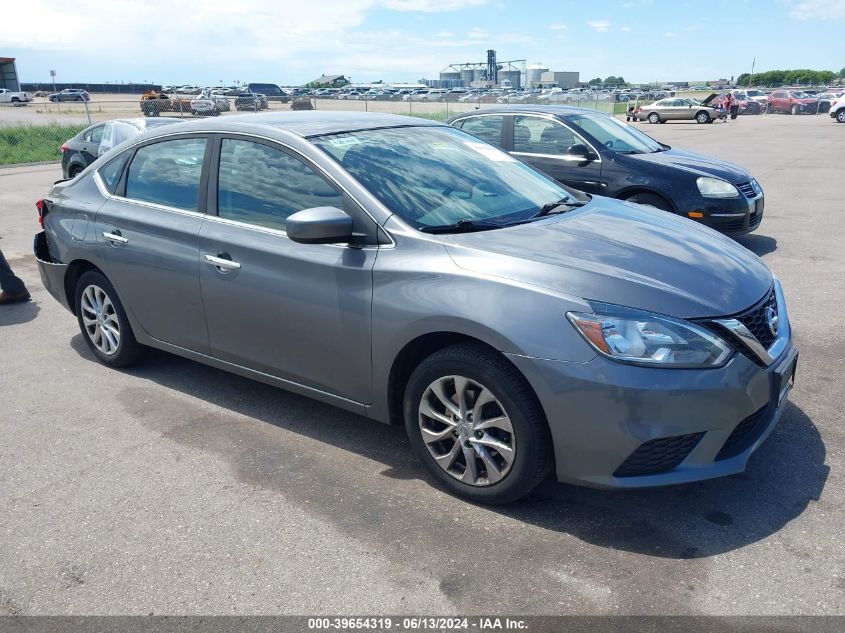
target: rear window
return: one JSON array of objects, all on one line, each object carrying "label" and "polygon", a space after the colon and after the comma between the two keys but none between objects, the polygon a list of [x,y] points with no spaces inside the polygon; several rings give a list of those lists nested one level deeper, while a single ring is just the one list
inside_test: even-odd
[{"label": "rear window", "polygon": [[129,152],[124,152],[108,162],[100,168],[98,172],[100,177],[104,184],[106,189],[110,194],[114,193],[123,171],[124,166],[128,158]]}]

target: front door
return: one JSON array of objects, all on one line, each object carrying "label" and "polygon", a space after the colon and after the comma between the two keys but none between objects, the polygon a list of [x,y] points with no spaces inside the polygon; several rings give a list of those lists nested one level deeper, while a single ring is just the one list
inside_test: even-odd
[{"label": "front door", "polygon": [[311,245],[292,242],[284,233],[286,217],[303,209],[325,206],[342,208],[352,215],[358,231],[368,232],[359,222],[371,222],[369,233],[375,229],[373,221],[351,208],[353,204],[303,159],[271,143],[245,138],[223,138],[220,144],[218,170],[212,169],[209,214],[200,232],[200,278],[212,352],[219,359],[362,403],[371,401],[371,326],[372,274],[377,248],[355,248],[344,245]]},{"label": "front door", "polygon": [[198,239],[202,218],[203,167],[208,139],[200,136],[149,143],[138,148],[117,188],[116,194],[101,207],[96,216],[95,230],[104,273],[110,279],[127,311],[131,312],[146,333],[158,340],[202,353],[208,353],[208,342],[199,287]]},{"label": "front door", "polygon": [[[530,115],[509,116],[512,121],[512,132],[510,136],[510,150],[513,155],[526,162],[558,181],[577,190],[600,195],[606,195],[606,186],[601,177],[602,166],[600,157],[584,138],[559,121],[552,118]],[[583,154],[578,154],[585,149],[596,154],[591,158],[584,158]]]}]

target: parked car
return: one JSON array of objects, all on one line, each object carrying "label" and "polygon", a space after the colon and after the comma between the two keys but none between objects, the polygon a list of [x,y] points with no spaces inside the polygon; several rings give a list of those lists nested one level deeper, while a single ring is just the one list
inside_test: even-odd
[{"label": "parked car", "polygon": [[63,178],[75,178],[91,163],[117,145],[146,131],[152,129],[178,121],[178,118],[144,119],[139,117],[129,119],[120,119],[94,124],[66,141],[61,145]]},{"label": "parked car", "polygon": [[746,92],[739,90],[732,90],[731,93],[733,97],[734,101],[738,108],[737,114],[750,115],[755,115],[762,114],[764,110],[764,105],[754,99]]},{"label": "parked car", "polygon": [[0,103],[7,103],[13,105],[25,105],[32,101],[32,96],[29,92],[15,91],[5,88],[0,88]]},{"label": "parked car", "polygon": [[818,100],[818,113],[826,113],[830,111],[831,106],[834,101],[843,95],[843,91],[833,91],[822,93],[817,96]]},{"label": "parked car", "polygon": [[190,100],[190,112],[195,115],[206,116],[218,116],[221,112],[230,110],[228,98],[220,95],[214,95],[208,92],[203,92],[197,98]]},{"label": "parked car", "polygon": [[509,106],[459,114],[448,120],[452,125],[508,152],[565,185],[592,194],[611,197],[651,206],[692,219],[724,233],[735,235],[756,230],[763,219],[764,193],[757,181],[745,169],[725,161],[673,148],[610,116],[592,110],[563,106]]},{"label": "parked car", "polygon": [[717,108],[692,99],[678,98],[667,98],[655,102],[649,105],[640,106],[635,109],[635,120],[645,120],[653,124],[682,120],[693,120],[702,124],[711,123],[719,117],[721,113]]},{"label": "parked car", "polygon": [[191,111],[191,100],[187,98],[172,97],[165,93],[151,90],[146,92],[141,96],[140,103],[140,108],[144,116],[153,117],[157,117],[163,112],[184,112],[186,113]]},{"label": "parked car", "polygon": [[767,108],[767,112],[772,113],[780,112],[795,115],[803,113],[809,113],[816,114],[818,110],[818,99],[812,97],[801,91],[777,90],[769,94]]},{"label": "parked car", "polygon": [[413,449],[441,486],[473,500],[499,504],[521,498],[546,478],[598,487],[633,488],[686,482],[740,473],[784,411],[797,362],[782,286],[755,254],[707,229],[653,209],[571,191],[496,148],[441,123],[391,115],[324,111],[227,117],[202,126],[181,122],[140,139],[101,159],[76,180],[57,183],[37,205],[43,229],[33,247],[44,287],[76,316],[82,336],[94,357],[109,367],[122,367],[139,360],[145,346],[158,348],[388,422],[404,423]]},{"label": "parked car", "polygon": [[265,108],[265,103],[258,94],[247,92],[243,92],[238,95],[235,100],[235,109],[241,111],[258,111]]},{"label": "parked car", "polygon": [[291,96],[280,88],[278,85],[269,83],[248,83],[248,91],[265,95],[268,101],[274,101],[282,103],[289,103],[291,100]]},{"label": "parked car", "polygon": [[65,89],[59,92],[53,93],[48,96],[48,100],[52,102],[79,101],[90,101],[90,94],[86,91],[82,89]]},{"label": "parked car", "polygon": [[829,111],[830,116],[840,123],[845,123],[845,94],[832,102]]}]

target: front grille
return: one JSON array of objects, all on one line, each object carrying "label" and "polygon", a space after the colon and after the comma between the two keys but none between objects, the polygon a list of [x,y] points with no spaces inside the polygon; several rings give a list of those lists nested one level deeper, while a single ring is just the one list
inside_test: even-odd
[{"label": "front grille", "polygon": [[774,341],[775,337],[770,330],[766,316],[767,309],[771,307],[777,312],[776,300],[773,288],[761,302],[745,312],[735,317],[755,336],[767,351]]},{"label": "front grille", "polygon": [[750,199],[756,198],[757,194],[751,182],[747,181],[748,182],[741,183],[736,186],[743,195]]},{"label": "front grille", "polygon": [[727,459],[738,455],[749,448],[762,434],[771,418],[772,409],[771,405],[767,405],[751,415],[742,420],[735,428],[722,447],[716,457],[716,461]]},{"label": "front grille", "polygon": [[727,232],[737,232],[745,230],[745,224],[746,220],[744,216],[740,218],[735,218],[726,220],[719,223],[716,227],[720,230]]},{"label": "front grille", "polygon": [[692,434],[654,439],[639,446],[617,469],[613,474],[617,477],[625,477],[649,475],[670,471],[679,465],[695,447],[704,434],[704,432]]}]

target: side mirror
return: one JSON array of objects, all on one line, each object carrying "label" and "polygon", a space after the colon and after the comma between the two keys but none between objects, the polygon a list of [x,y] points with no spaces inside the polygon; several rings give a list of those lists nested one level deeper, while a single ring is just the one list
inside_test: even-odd
[{"label": "side mirror", "polygon": [[585,161],[591,161],[597,158],[596,154],[588,147],[585,144],[579,143],[573,145],[568,148],[567,153],[568,155],[581,158]]},{"label": "side mirror", "polygon": [[306,244],[324,244],[348,242],[353,239],[353,219],[343,211],[335,207],[315,207],[300,211],[289,216],[286,221],[285,229],[288,237],[294,242]]}]

